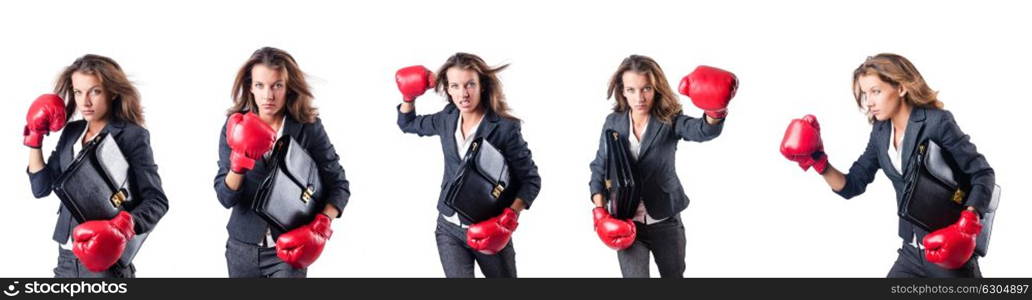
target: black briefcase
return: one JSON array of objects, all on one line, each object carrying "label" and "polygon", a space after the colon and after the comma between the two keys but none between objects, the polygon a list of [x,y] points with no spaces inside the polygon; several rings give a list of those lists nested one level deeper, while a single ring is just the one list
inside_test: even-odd
[{"label": "black briefcase", "polygon": [[634,217],[641,200],[638,176],[636,166],[630,153],[627,139],[614,130],[610,129],[606,131],[606,158],[605,185],[609,201],[606,204],[606,208],[613,217],[620,219],[629,219]]},{"label": "black briefcase", "polygon": [[282,136],[275,144],[267,165],[269,173],[259,186],[252,204],[254,211],[269,223],[283,232],[308,224],[322,208],[322,184],[318,166],[305,150],[291,136]]},{"label": "black briefcase", "polygon": [[[958,220],[962,211],[966,209],[965,203],[970,189],[970,183],[959,181],[962,176],[954,176],[956,161],[932,141],[928,140],[920,145],[910,160],[901,204],[898,213],[900,217],[917,226],[929,232],[949,226]],[[999,203],[1000,189],[999,185],[994,185],[991,200],[986,211],[982,212],[981,222],[984,228],[978,235],[975,252],[980,256],[986,256],[996,209]]]},{"label": "black briefcase", "polygon": [[[83,148],[66,171],[62,173],[53,186],[53,190],[64,206],[78,223],[96,220],[111,220],[121,211],[132,205],[134,200],[131,196],[128,179],[129,165],[113,137],[107,132],[101,132]],[[126,268],[136,255],[149,233],[136,234],[127,244],[120,259],[117,263]]]},{"label": "black briefcase", "polygon": [[505,192],[510,184],[510,176],[507,163],[502,153],[482,137],[478,137],[472,142],[454,179],[450,184],[445,199],[445,204],[455,210],[466,222],[477,223],[499,215],[505,208],[510,206],[514,200],[513,196]]}]

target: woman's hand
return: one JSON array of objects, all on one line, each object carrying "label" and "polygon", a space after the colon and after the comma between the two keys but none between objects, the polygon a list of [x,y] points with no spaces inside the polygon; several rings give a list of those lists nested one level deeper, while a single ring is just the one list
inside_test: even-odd
[{"label": "woman's hand", "polygon": [[525,202],[520,198],[516,198],[513,203],[510,207],[514,212],[519,213],[523,210],[525,209]]}]

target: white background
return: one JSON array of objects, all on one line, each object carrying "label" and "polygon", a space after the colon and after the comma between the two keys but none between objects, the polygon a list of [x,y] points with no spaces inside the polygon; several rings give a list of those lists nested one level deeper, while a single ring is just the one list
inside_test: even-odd
[{"label": "white background", "polygon": [[[238,67],[260,46],[275,46],[289,51],[309,76],[327,130],[351,182],[353,196],[321,258],[308,270],[311,277],[443,277],[433,236],[442,163],[439,139],[403,134],[395,127],[395,105],[401,100],[392,76],[397,68],[419,63],[435,69],[456,51],[477,53],[491,64],[512,63],[500,76],[544,182],[533,209],[522,215],[514,238],[520,277],[611,277],[620,275],[615,252],[604,246],[593,232],[588,191],[589,162],[595,155],[599,130],[613,102],[605,99],[606,80],[628,54],[650,55],[660,63],[673,84],[701,63],[734,71],[742,82],[721,137],[706,143],[682,142],[676,164],[691,203],[683,215],[687,238],[687,277],[883,277],[893,263],[899,244],[893,189],[881,171],[866,193],[847,202],[833,193],[815,172],[803,172],[777,151],[787,122],[810,112],[818,117],[831,163],[844,171],[864,149],[871,128],[855,106],[850,90],[851,71],[869,55],[893,51],[911,59],[991,164],[1004,191],[989,256],[980,261],[985,277],[1032,276],[1027,230],[1030,226],[1028,136],[1028,72],[1032,67],[1027,5],[987,1],[959,4],[931,1],[777,2],[524,1],[512,4],[441,0],[360,4],[294,1],[114,2],[93,1],[8,3],[0,13],[2,120],[0,228],[0,276],[52,276],[58,246],[50,239],[59,202],[55,196],[33,199],[25,171],[27,151],[20,141],[25,111],[38,94],[49,92],[61,69],[86,52],[110,56],[120,63],[141,92],[156,161],[171,207],[137,258],[138,277],[225,277],[224,248],[229,211],[218,204],[212,185],[216,170],[218,135],[230,103],[231,85]],[[434,113],[445,105],[440,95],[429,93],[418,100],[418,113]],[[701,112],[682,96],[685,113],[699,117]],[[56,133],[44,140],[46,156],[57,142]]]}]

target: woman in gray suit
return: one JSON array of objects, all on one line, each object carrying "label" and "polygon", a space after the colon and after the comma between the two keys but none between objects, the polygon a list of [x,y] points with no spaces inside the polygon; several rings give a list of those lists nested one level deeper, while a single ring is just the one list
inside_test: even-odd
[{"label": "woman in gray suit", "polygon": [[957,223],[930,233],[900,218],[898,230],[902,243],[897,260],[888,273],[888,277],[981,277],[977,259],[973,254],[976,238],[981,229],[980,214],[987,211],[995,181],[994,171],[957,125],[951,112],[942,109],[943,104],[910,61],[896,54],[883,53],[866,59],[853,73],[853,90],[856,103],[867,115],[872,128],[866,150],[851,166],[848,173],[844,174],[829,164],[820,137],[820,128],[815,117],[811,115],[793,121],[786,132],[781,148],[782,153],[790,160],[797,162],[804,170],[813,167],[837,194],[848,199],[863,193],[879,168],[890,179],[896,192],[897,205],[901,204],[906,175],[909,171],[908,163],[918,146],[932,140],[957,163],[954,172],[961,181],[970,181],[970,191],[963,205],[967,206]]},{"label": "woman in gray suit", "polygon": [[[527,144],[522,137],[520,120],[510,114],[497,74],[508,65],[491,68],[478,56],[466,53],[457,53],[449,58],[437,73],[439,78],[421,65],[400,69],[397,74],[398,86],[403,95],[403,101],[398,107],[397,124],[403,132],[426,136],[440,135],[445,166],[437,207],[439,214],[435,235],[442,265],[447,277],[474,277],[474,260],[486,277],[516,277],[515,251],[510,238],[517,225],[517,218],[521,211],[530,208],[540,189],[541,180]],[[499,149],[508,164],[511,182],[504,192],[515,198],[513,203],[498,216],[475,223],[463,218],[444,202],[449,185],[455,177],[473,140],[481,137]],[[426,115],[416,115],[414,99],[431,87],[447,96],[449,103],[442,111]]]},{"label": "woman in gray suit", "polygon": [[[168,210],[168,200],[163,190],[150,143],[150,133],[145,127],[140,95],[117,62],[107,57],[89,54],[77,59],[62,72],[57,81],[53,94],[40,96],[30,108],[24,132],[26,146],[30,147],[30,157],[27,171],[34,196],[40,199],[51,194],[62,175],[69,170],[77,156],[93,141],[106,134],[112,137],[128,163],[128,183],[130,200],[121,205],[122,212],[110,220],[90,220],[79,224],[65,204],[61,205],[52,239],[59,244],[57,265],[54,269],[55,277],[135,277],[135,264],[119,261],[124,252],[139,249],[127,246],[135,236],[149,234]],[[53,151],[45,163],[41,148],[44,135],[60,129],[64,128]],[[67,119],[80,114],[82,119],[64,124]],[[60,97],[65,96],[67,104]]]},{"label": "woman in gray suit", "polygon": [[[675,169],[675,152],[679,140],[703,142],[713,139],[721,133],[728,103],[737,89],[737,79],[729,72],[702,65],[682,80],[679,90],[706,112],[702,119],[685,115],[662,70],[652,58],[633,54],[624,60],[609,81],[608,96],[617,99],[612,111],[605,120],[596,157],[590,164],[591,173],[590,188],[591,198],[595,206],[593,213],[596,231],[603,243],[617,251],[618,260],[624,277],[648,277],[650,252],[654,255],[662,277],[682,277],[685,269],[685,232],[679,213],[687,207],[689,200],[685,194]],[[607,151],[604,143],[606,130],[615,130],[628,145],[639,175],[636,181],[640,188],[641,198],[635,215],[630,219],[617,219],[610,215],[604,207],[606,200],[605,174]]]}]

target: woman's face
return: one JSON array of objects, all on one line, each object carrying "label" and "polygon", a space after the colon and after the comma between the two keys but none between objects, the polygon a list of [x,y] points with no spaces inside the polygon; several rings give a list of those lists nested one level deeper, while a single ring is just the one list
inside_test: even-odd
[{"label": "woman's face", "polygon": [[103,86],[99,78],[95,75],[85,73],[80,71],[76,71],[71,76],[74,98],[77,110],[87,122],[92,122],[98,120],[106,120],[109,107],[109,94]]},{"label": "woman's face", "polygon": [[866,112],[868,116],[880,121],[889,120],[899,112],[902,105],[902,96],[906,94],[903,89],[895,87],[891,84],[881,80],[878,75],[874,74],[859,76],[858,83],[860,88],[861,100],[861,106]]},{"label": "woman's face", "polygon": [[447,92],[458,109],[464,113],[474,112],[479,108],[480,102],[481,87],[478,74],[474,71],[469,69],[464,69],[457,67],[453,67],[446,70],[447,82]]},{"label": "woman's face", "polygon": [[637,114],[648,114],[651,110],[655,94],[655,91],[650,79],[646,74],[633,71],[627,71],[622,74],[623,91],[621,91],[631,109],[632,113]]},{"label": "woman's face", "polygon": [[288,78],[286,73],[281,69],[274,69],[264,64],[255,64],[251,70],[251,85],[250,90],[257,105],[259,116],[277,116],[281,113],[285,103],[286,86]]}]

